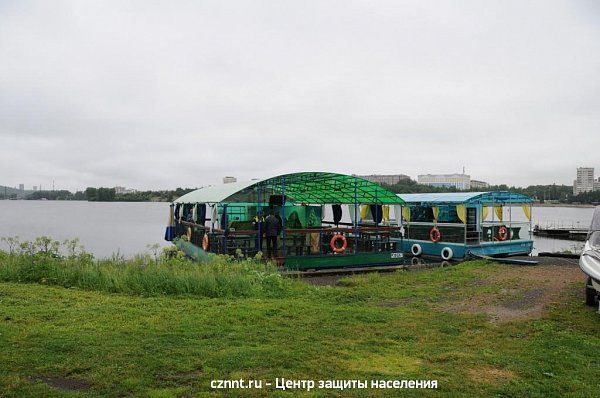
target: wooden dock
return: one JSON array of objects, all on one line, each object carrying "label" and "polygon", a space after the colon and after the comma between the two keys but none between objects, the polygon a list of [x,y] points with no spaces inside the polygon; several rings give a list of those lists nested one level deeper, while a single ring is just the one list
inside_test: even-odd
[{"label": "wooden dock", "polygon": [[533,235],[543,237],[558,239],[581,241],[585,241],[588,233],[588,229],[586,228],[566,227],[562,226],[551,226],[541,227],[536,225],[533,230]]}]

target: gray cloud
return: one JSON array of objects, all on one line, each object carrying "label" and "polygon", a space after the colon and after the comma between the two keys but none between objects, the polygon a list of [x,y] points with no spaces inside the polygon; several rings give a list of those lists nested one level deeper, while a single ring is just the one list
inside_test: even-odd
[{"label": "gray cloud", "polygon": [[599,168],[600,122],[600,8],[595,1],[484,2],[406,1],[374,2],[332,1],[84,2],[0,2],[0,184],[51,184],[72,189],[96,185],[124,185],[137,188],[169,188],[217,183],[224,174],[244,179],[300,170],[329,170],[348,173],[403,173],[456,172],[464,165],[474,178],[507,184],[571,183],[576,166],[589,165]]}]

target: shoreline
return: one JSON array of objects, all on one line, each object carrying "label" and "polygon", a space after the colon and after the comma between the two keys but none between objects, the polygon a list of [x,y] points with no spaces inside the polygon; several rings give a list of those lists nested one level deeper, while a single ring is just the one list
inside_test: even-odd
[{"label": "shoreline", "polygon": [[544,203],[533,203],[532,207],[558,207],[579,208],[594,208],[597,206],[590,204],[578,204],[562,203],[556,204],[552,203],[548,204]]},{"label": "shoreline", "polygon": [[[170,201],[158,200],[124,200],[102,201],[74,200],[65,200],[57,199],[59,200],[46,199],[48,200],[40,199],[29,199],[19,198],[17,199],[0,199],[0,200],[13,201],[20,201],[35,202],[39,201],[58,202],[69,202],[112,203],[171,203]],[[598,206],[591,204],[582,204],[560,203],[533,203],[532,206],[535,207],[555,207],[578,208],[594,208]]]}]

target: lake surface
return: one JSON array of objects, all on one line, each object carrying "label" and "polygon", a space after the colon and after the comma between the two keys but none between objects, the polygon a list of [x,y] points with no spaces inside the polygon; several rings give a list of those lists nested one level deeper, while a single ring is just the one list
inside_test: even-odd
[{"label": "lake surface", "polygon": [[[0,237],[18,236],[23,240],[31,240],[44,235],[62,241],[66,239],[79,238],[85,249],[98,257],[110,257],[114,252],[130,257],[136,254],[150,252],[146,246],[157,243],[164,247],[171,244],[163,240],[169,209],[169,203],[143,202],[128,203],[124,202],[49,201],[15,201],[1,200],[0,205]],[[591,221],[594,208],[546,207],[534,207],[532,214],[533,224],[544,225],[548,223],[587,228]],[[534,237],[535,252],[570,250],[575,251],[580,250],[584,243],[578,242]],[[523,212],[518,208],[513,208],[512,220],[525,220]],[[6,247],[0,242],[0,247]]]},{"label": "lake surface", "polygon": [[[533,207],[532,212],[532,224],[543,226],[557,226],[580,228],[588,229],[594,212],[594,208],[562,207]],[[584,245],[584,242],[538,237],[534,237],[534,254],[541,252],[555,252],[567,250],[580,253]],[[513,208],[513,218],[522,221],[526,220],[523,212],[518,208]],[[504,219],[506,221],[506,214]]]},{"label": "lake surface", "polygon": [[0,237],[11,236],[18,236],[23,240],[31,240],[41,236],[49,236],[56,240],[62,241],[66,239],[78,238],[87,251],[98,257],[110,257],[114,252],[130,257],[139,253],[149,252],[147,245],[158,243],[163,247],[171,244],[163,239],[169,211],[169,203],[145,202],[98,202],[76,201],[48,201],[2,200],[0,204]]}]

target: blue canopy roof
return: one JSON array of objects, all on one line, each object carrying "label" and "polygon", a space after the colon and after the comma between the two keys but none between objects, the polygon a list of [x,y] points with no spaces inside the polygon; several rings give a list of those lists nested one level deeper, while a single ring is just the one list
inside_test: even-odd
[{"label": "blue canopy roof", "polygon": [[399,197],[409,204],[414,204],[418,203],[423,204],[483,204],[487,205],[496,204],[519,204],[530,203],[534,200],[525,195],[513,192],[503,191],[497,192],[467,192],[445,193],[427,193],[405,194],[398,194]]}]

